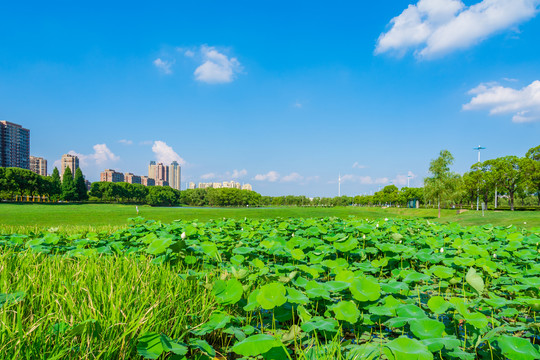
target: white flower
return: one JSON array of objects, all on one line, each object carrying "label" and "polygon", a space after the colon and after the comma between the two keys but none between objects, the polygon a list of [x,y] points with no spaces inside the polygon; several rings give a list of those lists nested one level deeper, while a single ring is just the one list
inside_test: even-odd
[{"label": "white flower", "polygon": [[292,237],[296,236],[294,235],[296,234],[292,233]]},{"label": "white flower", "polygon": [[379,226],[378,222],[376,225],[376,228],[380,227]]},{"label": "white flower", "polygon": [[242,229],[241,227],[241,231],[244,231],[243,227]]},{"label": "white flower", "polygon": [[443,253],[444,251],[444,249],[442,247],[440,250],[440,253]]},{"label": "white flower", "polygon": [[181,239],[185,239],[186,238],[186,234],[184,231],[181,235]]},{"label": "white flower", "polygon": [[493,258],[497,258],[497,254],[493,254]]},{"label": "white flower", "polygon": [[399,243],[402,243],[402,240],[400,240]]},{"label": "white flower", "polygon": [[524,222],[524,224],[527,224],[527,222]]},{"label": "white flower", "polygon": [[385,221],[388,221],[388,218],[385,218]]},{"label": "white flower", "polygon": [[366,235],[364,233],[363,238],[364,239],[366,239]]}]

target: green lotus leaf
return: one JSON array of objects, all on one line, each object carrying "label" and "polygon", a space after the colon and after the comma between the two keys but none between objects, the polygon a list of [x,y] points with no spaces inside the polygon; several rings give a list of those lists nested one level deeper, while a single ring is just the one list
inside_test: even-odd
[{"label": "green lotus leaf", "polygon": [[256,297],[256,299],[260,306],[264,309],[269,310],[282,305],[287,301],[286,294],[286,290],[285,286],[280,283],[272,283],[264,285],[260,288],[259,292]]},{"label": "green lotus leaf", "polygon": [[334,319],[327,319],[318,317],[311,320],[305,323],[301,326],[301,329],[306,332],[319,331],[331,332],[334,333],[338,331],[338,326],[339,326],[338,322]]},{"label": "green lotus leaf", "polygon": [[452,350],[457,348],[461,345],[461,341],[454,336],[447,336],[443,338],[434,338],[421,340],[422,343],[428,347],[429,351],[434,352],[439,352],[444,348],[447,350]]},{"label": "green lotus leaf", "polygon": [[398,316],[401,317],[416,319],[426,318],[427,316],[423,310],[417,306],[412,304],[402,304],[397,307],[396,310]]},{"label": "green lotus leaf", "polygon": [[290,303],[303,304],[308,304],[309,302],[309,298],[300,291],[293,288],[287,288],[287,299]]},{"label": "green lotus leaf", "polygon": [[428,300],[427,304],[431,311],[435,313],[436,314],[441,314],[445,313],[450,306],[450,305],[451,304],[444,300],[444,298],[440,296],[433,296]]},{"label": "green lotus leaf", "polygon": [[475,269],[471,267],[468,272],[466,276],[466,280],[469,285],[475,289],[478,293],[480,295],[483,293],[484,289],[484,282],[482,278],[478,275]]},{"label": "green lotus leaf", "polygon": [[436,265],[432,267],[431,266],[430,270],[434,275],[442,279],[447,279],[452,277],[454,273],[454,269],[444,266]]},{"label": "green lotus leaf", "polygon": [[150,244],[146,250],[147,253],[151,255],[158,255],[163,253],[166,251],[173,241],[171,238],[160,238],[155,240],[151,243]]},{"label": "green lotus leaf", "polygon": [[164,350],[161,339],[160,334],[153,332],[147,332],[138,338],[137,345],[137,353],[141,356],[146,359],[156,359],[162,354]]},{"label": "green lotus leaf", "polygon": [[417,340],[404,337],[400,337],[387,343],[384,348],[384,352],[389,360],[433,360],[433,354],[429,350],[426,345]]},{"label": "green lotus leaf", "polygon": [[464,315],[465,320],[470,324],[474,326],[475,328],[480,329],[484,328],[488,325],[489,321],[485,315],[481,313],[475,312],[476,313],[471,313]]},{"label": "green lotus leaf", "polygon": [[272,336],[267,334],[257,334],[249,337],[242,341],[237,343],[232,347],[232,351],[240,355],[245,356],[257,356],[265,353],[276,347],[281,347],[281,342]]},{"label": "green lotus leaf", "polygon": [[445,328],[444,324],[438,321],[427,318],[422,318],[424,319],[419,319],[409,322],[411,331],[414,335],[420,339],[440,338],[443,334]]},{"label": "green lotus leaf", "polygon": [[366,302],[367,301],[375,301],[380,298],[381,293],[381,289],[379,284],[373,279],[362,277],[363,278],[356,279],[352,282],[349,288],[355,300]]},{"label": "green lotus leaf", "polygon": [[213,287],[212,291],[215,297],[217,302],[224,305],[229,305],[237,303],[241,298],[243,293],[243,289],[242,285],[238,280],[233,278],[226,282],[222,280],[217,280]]},{"label": "green lotus leaf", "polygon": [[341,301],[332,307],[332,310],[335,314],[335,319],[340,320],[346,321],[354,325],[358,320],[360,313],[354,302],[350,301]]},{"label": "green lotus leaf", "polygon": [[496,339],[497,343],[501,349],[503,354],[507,357],[512,360],[529,360],[540,359],[540,352],[531,344],[530,340],[511,336],[501,336]]}]

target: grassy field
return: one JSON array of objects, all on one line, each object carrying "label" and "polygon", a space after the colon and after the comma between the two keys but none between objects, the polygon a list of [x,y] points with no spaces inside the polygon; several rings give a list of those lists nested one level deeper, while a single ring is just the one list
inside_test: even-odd
[{"label": "grassy field", "polygon": [[[502,225],[515,225],[527,228],[540,227],[540,212],[529,212],[525,211],[515,212],[486,212],[483,218],[481,212],[469,211],[456,216],[456,210],[442,210],[442,219],[437,219],[437,211],[433,209],[378,208],[353,207],[319,208],[279,207],[265,208],[172,208],[139,206],[139,215],[147,219],[159,220],[165,223],[169,223],[176,219],[206,221],[211,219],[228,218],[240,219],[245,217],[259,219],[280,218],[319,218],[333,216],[343,218],[351,216],[370,219],[383,218],[409,218],[413,217],[427,219],[444,223],[456,222],[462,225],[481,225],[485,224]],[[91,229],[97,231],[113,231],[128,224],[128,218],[137,216],[135,206],[131,205],[80,204],[61,205],[37,204],[0,204],[0,232],[5,233],[38,231],[44,228],[56,227],[60,230],[74,231]]]}]

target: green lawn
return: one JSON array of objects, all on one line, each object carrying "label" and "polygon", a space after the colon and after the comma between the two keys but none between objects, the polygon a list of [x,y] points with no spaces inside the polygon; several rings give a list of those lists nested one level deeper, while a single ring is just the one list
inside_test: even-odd
[{"label": "green lawn", "polygon": [[[91,228],[101,231],[113,230],[128,224],[128,218],[137,216],[135,205],[73,204],[0,204],[0,232],[26,232],[51,227],[56,227],[67,230],[87,229]],[[350,207],[324,208],[275,207],[269,208],[174,208],[139,206],[139,215],[147,219],[159,220],[166,223],[179,219],[190,220],[197,219],[201,221],[218,218],[273,218],[280,217],[284,218],[313,217],[318,218],[332,216],[344,218],[351,216],[369,219],[399,217],[413,217],[429,219],[433,221],[437,220],[437,211],[433,209],[379,208]],[[443,210],[440,222],[457,222],[463,225],[477,225],[490,223],[496,225],[507,225],[514,224],[525,228],[540,227],[540,212],[486,212],[486,216],[482,217],[481,212],[469,211],[459,215],[453,210]]]}]

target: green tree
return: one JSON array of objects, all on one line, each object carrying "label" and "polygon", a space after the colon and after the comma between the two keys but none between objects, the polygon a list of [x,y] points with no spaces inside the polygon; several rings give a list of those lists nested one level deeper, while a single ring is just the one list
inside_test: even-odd
[{"label": "green tree", "polygon": [[486,164],[491,167],[492,175],[497,180],[497,184],[507,193],[510,199],[510,207],[513,212],[514,209],[514,197],[520,187],[524,185],[525,175],[524,167],[526,167],[525,159],[521,159],[516,156],[508,156],[486,161]]},{"label": "green tree", "polygon": [[62,188],[62,199],[66,201],[73,201],[77,200],[77,193],[72,173],[70,167],[66,167],[66,168],[63,175]]},{"label": "green tree", "polygon": [[437,202],[438,210],[438,217],[441,218],[441,204],[445,201],[450,200],[455,190],[456,180],[455,174],[450,171],[450,167],[453,163],[454,159],[451,153],[447,150],[442,150],[440,153],[438,158],[431,161],[430,163],[429,172],[433,175],[424,180],[424,194],[427,199],[431,199]]},{"label": "green tree", "polygon": [[84,201],[88,200],[88,192],[84,177],[81,169],[77,168],[75,175],[74,183],[76,191],[76,197],[78,201]]},{"label": "green tree", "polygon": [[540,145],[536,147],[529,149],[525,157],[529,160],[525,162],[525,169],[527,180],[529,186],[532,190],[532,192],[536,193],[538,200],[538,205],[540,205]]},{"label": "green tree", "polygon": [[61,197],[62,193],[62,185],[60,177],[59,170],[55,167],[52,173],[51,178],[51,183],[50,187],[51,187],[49,195],[52,199],[56,201]]}]

